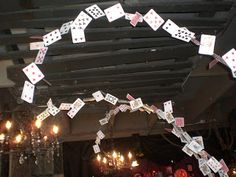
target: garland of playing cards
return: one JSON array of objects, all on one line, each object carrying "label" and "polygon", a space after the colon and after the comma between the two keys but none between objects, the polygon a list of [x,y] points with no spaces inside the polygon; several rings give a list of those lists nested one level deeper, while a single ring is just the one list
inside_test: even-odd
[{"label": "garland of playing cards", "polygon": [[[195,37],[195,33],[190,31],[185,27],[180,27],[169,19],[166,22],[151,8],[144,16],[138,12],[134,14],[129,13],[125,13],[120,3],[118,3],[108,8],[103,11],[100,7],[95,4],[85,9],[86,13],[82,10],[74,20],[63,24],[60,29],[57,29],[47,34],[42,37],[43,41],[41,42],[35,42],[30,44],[30,50],[39,50],[34,62],[23,68],[23,71],[30,81],[25,81],[21,97],[21,99],[29,103],[33,103],[35,84],[44,79],[44,75],[36,65],[43,64],[48,48],[48,46],[62,39],[62,35],[68,34],[71,30],[72,43],[81,43],[86,41],[85,35],[84,31],[93,19],[97,19],[105,15],[110,23],[125,16],[125,19],[129,20],[131,25],[134,27],[139,23],[145,22],[155,31],[161,27],[166,31],[174,38],[187,42],[191,42],[199,46],[198,54],[209,55],[215,59],[209,64],[209,68],[211,68],[218,62],[222,63],[230,69],[234,78],[236,78],[236,53],[235,49],[232,49],[222,56],[215,54],[214,51],[216,36],[212,35],[202,34],[199,42]],[[216,173],[217,171],[221,177],[227,176],[228,169],[223,160],[218,161],[204,150],[203,138],[201,136],[197,137],[190,137],[189,134],[181,129],[184,125],[184,118],[180,117],[174,118],[172,114],[173,112],[171,101],[165,102],[164,105],[164,111],[153,106],[148,106],[147,104],[143,104],[141,98],[134,99],[131,95],[127,95],[128,100],[121,100],[108,93],[106,94],[100,91],[98,91],[93,94],[93,99],[86,99],[82,100],[79,98],[73,103],[61,103],[60,107],[58,108],[54,105],[51,99],[47,102],[47,109],[36,117],[42,121],[51,115],[56,116],[61,111],[68,111],[67,114],[72,119],[80,110],[84,106],[86,101],[99,101],[104,100],[114,105],[121,103],[120,105],[113,110],[110,110],[103,119],[99,120],[100,124],[103,125],[107,124],[112,115],[116,115],[120,111],[125,113],[128,109],[132,112],[137,111],[144,111],[148,113],[156,113],[159,119],[162,119],[173,125],[172,133],[181,139],[181,142],[186,143],[182,150],[188,155],[190,156],[194,155],[198,160],[200,169],[204,175],[213,176],[211,170]],[[100,141],[105,138],[105,134],[100,129],[97,133],[97,138],[93,147],[95,153],[100,153]]]}]

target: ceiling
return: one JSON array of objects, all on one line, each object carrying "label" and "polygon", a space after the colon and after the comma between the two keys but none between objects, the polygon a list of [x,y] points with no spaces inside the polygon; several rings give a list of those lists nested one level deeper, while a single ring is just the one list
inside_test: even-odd
[{"label": "ceiling", "polygon": [[[71,34],[64,35],[62,40],[50,46],[44,64],[39,67],[45,75],[45,79],[50,82],[51,86],[42,81],[37,84],[34,106],[43,106],[50,97],[58,104],[63,101],[72,102],[78,97],[84,98],[90,97],[94,91],[101,90],[123,99],[128,92],[136,97],[141,97],[145,103],[159,103],[171,99],[179,103],[179,112],[184,112],[183,109],[188,110],[186,114],[193,118],[197,117],[233,86],[234,82],[227,69],[218,64],[211,70],[206,70],[206,66],[212,58],[198,55],[198,48],[192,43],[185,43],[172,37],[161,28],[154,32],[145,22],[139,23],[134,29],[124,17],[109,24],[105,16],[97,20],[93,20],[85,30],[86,43],[76,44],[71,43]],[[64,23],[74,19],[80,11],[95,3],[103,9],[108,8],[119,1],[75,0],[13,0],[9,2],[1,2],[0,9],[0,56],[2,71],[1,86],[8,89],[19,105],[23,104],[19,98],[21,94],[23,83],[27,79],[21,69],[36,58],[37,51],[29,51],[29,42],[40,41],[39,37],[61,26]],[[170,19],[180,26],[186,27],[196,33],[197,40],[201,34],[212,34],[217,36],[216,50],[221,55],[235,45],[235,40],[228,42],[233,37],[228,34],[236,29],[236,25],[231,25],[235,19],[235,1],[227,0],[212,1],[204,0],[185,0],[181,1],[173,0],[121,0],[125,12],[133,13],[137,11],[144,14],[152,7],[164,20]],[[210,97],[214,101],[209,101]]]}]

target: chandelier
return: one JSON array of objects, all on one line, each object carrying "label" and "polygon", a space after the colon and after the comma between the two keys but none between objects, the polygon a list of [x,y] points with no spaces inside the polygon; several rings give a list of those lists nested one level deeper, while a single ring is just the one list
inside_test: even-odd
[{"label": "chandelier", "polygon": [[50,132],[51,133],[45,134],[44,134],[41,128],[42,126],[42,122],[38,119],[33,122],[34,123],[30,126],[30,130],[23,130],[21,129],[17,131],[16,132],[12,130],[13,123],[10,121],[6,121],[6,122],[3,129],[0,134],[0,155],[7,154],[13,154],[19,157],[19,163],[22,164],[28,159],[30,158],[34,158],[34,161],[37,166],[38,164],[40,156],[41,157],[45,157],[48,162],[54,160],[54,154],[56,153],[57,157],[59,154],[60,147],[58,139],[59,127],[56,125],[52,125]]},{"label": "chandelier", "polygon": [[129,153],[128,151],[127,156],[126,156],[121,153],[114,150],[110,152],[103,152],[102,154],[98,154],[96,158],[96,160],[99,166],[100,171],[104,173],[111,173],[116,170],[125,169],[123,168],[128,168],[130,169],[135,167],[139,165],[137,161],[130,151]]}]

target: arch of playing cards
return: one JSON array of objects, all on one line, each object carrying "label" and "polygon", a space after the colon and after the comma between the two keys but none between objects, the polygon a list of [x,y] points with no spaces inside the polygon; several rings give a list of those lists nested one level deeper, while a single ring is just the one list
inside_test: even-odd
[{"label": "arch of playing cards", "polygon": [[[43,36],[43,42],[39,42],[31,43],[31,49],[39,49],[38,53],[34,62],[22,69],[30,81],[25,81],[21,97],[25,101],[29,103],[33,102],[35,84],[44,78],[44,75],[37,66],[38,64],[42,64],[46,55],[48,48],[48,46],[62,39],[62,35],[68,34],[71,30],[72,42],[75,43],[81,43],[86,41],[84,32],[86,28],[93,19],[97,19],[105,15],[110,23],[124,16],[134,28],[139,23],[145,22],[155,31],[162,26],[162,28],[166,31],[174,38],[187,42],[191,42],[194,44],[199,46],[198,54],[209,55],[215,59],[209,64],[210,69],[215,63],[219,62],[228,67],[231,71],[234,78],[236,78],[236,52],[234,48],[229,51],[221,57],[221,56],[214,53],[214,49],[216,37],[212,35],[202,34],[199,42],[196,38],[195,34],[184,27],[180,27],[169,19],[165,22],[152,8],[144,16],[137,12],[135,14],[125,13],[120,3],[118,3],[104,10],[100,9],[97,5],[93,5],[85,9],[86,13],[82,10],[75,20],[63,24],[60,29],[57,29]],[[164,111],[153,106],[148,106],[147,104],[143,104],[141,98],[135,99],[131,95],[127,95],[127,100],[121,100],[108,93],[106,94],[100,91],[93,93],[93,100],[86,99],[82,100],[79,98],[73,103],[62,103],[58,109],[50,99],[47,104],[47,109],[37,116],[37,119],[43,120],[51,115],[54,116],[61,111],[68,111],[67,115],[71,118],[73,118],[85,104],[86,101],[99,101],[104,100],[114,105],[118,103],[121,104],[114,109],[109,111],[103,119],[99,120],[100,124],[104,125],[108,123],[111,117],[116,115],[119,111],[124,112],[128,110],[133,111],[144,111],[149,113],[155,113],[159,119],[162,119],[173,125],[172,133],[179,138],[185,144],[182,150],[189,156],[193,156],[198,160],[200,169],[204,175],[213,176],[212,171],[216,173],[218,172],[220,176],[227,176],[228,169],[223,160],[218,161],[214,157],[209,155],[204,149],[203,139],[201,136],[197,137],[192,137],[181,128],[183,125],[183,119],[174,118],[172,114],[173,113],[171,101],[165,102],[164,105]],[[103,132],[100,129],[97,133],[97,137],[93,148],[95,153],[100,153],[100,142],[105,136]]]}]

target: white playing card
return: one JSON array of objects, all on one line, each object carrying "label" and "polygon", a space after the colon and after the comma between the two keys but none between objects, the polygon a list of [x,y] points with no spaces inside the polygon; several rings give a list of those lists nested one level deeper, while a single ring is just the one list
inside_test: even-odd
[{"label": "white playing card", "polygon": [[56,106],[52,105],[49,107],[48,108],[48,112],[52,115],[54,116],[60,112],[60,108],[59,110]]},{"label": "white playing card", "polygon": [[104,10],[104,11],[109,22],[115,21],[116,20],[124,16],[125,14],[125,13],[120,3],[117,4],[112,6]]},{"label": "white playing card", "polygon": [[184,152],[191,157],[193,154],[193,152],[187,147],[188,145],[187,143],[182,149],[183,153]]},{"label": "white playing card", "polygon": [[107,118],[104,118],[99,120],[100,125],[102,125],[102,126],[108,123],[108,122]]},{"label": "white playing card", "polygon": [[78,113],[80,109],[74,108],[73,108],[68,112],[67,113],[67,114],[71,119],[75,117],[74,116]]},{"label": "white playing card", "polygon": [[[125,13],[125,18],[126,20],[130,20],[134,18],[133,17],[135,16],[135,14],[129,13]],[[139,18],[139,21],[137,22],[143,22],[143,17]]]},{"label": "white playing card", "polygon": [[142,15],[138,12],[136,12],[132,17],[130,23],[131,25],[135,27],[140,20],[141,19],[143,19]]},{"label": "white playing card", "polygon": [[67,34],[69,31],[73,22],[74,21],[70,21],[66,23],[65,23],[61,26],[60,31],[61,35]]},{"label": "white playing card", "polygon": [[214,51],[215,42],[216,36],[212,35],[208,35],[202,34],[201,36],[199,49],[198,53],[200,54],[209,55],[213,55]]},{"label": "white playing card", "polygon": [[125,104],[121,104],[119,107],[120,111],[122,112],[126,112],[130,107],[129,106]]},{"label": "white playing card", "polygon": [[118,100],[119,99],[114,96],[108,93],[107,93],[104,99],[106,101],[114,105],[117,103]]},{"label": "white playing card", "polygon": [[113,110],[113,114],[114,116],[119,113],[120,110],[119,107],[117,107]]},{"label": "white playing card", "polygon": [[166,101],[168,102],[164,102],[164,112],[167,113],[173,113],[172,102],[170,101]]},{"label": "white playing card", "polygon": [[203,165],[204,164],[206,164],[207,160],[202,158],[200,158],[199,157],[198,162],[199,167]]},{"label": "white playing card", "polygon": [[233,47],[232,49],[222,56],[223,59],[228,66],[231,70],[233,72],[235,72],[236,70],[236,51]]},{"label": "white playing card", "polygon": [[98,137],[96,137],[95,144],[99,145],[101,142],[100,138]]},{"label": "white playing card", "polygon": [[100,130],[97,132],[97,136],[101,139],[105,138],[105,134]]},{"label": "white playing card", "polygon": [[60,110],[70,110],[72,104],[70,103],[61,103],[59,107]]},{"label": "white playing card", "polygon": [[78,99],[71,105],[71,108],[75,108],[80,110],[85,104],[80,98],[76,98]]},{"label": "white playing card", "polygon": [[184,117],[175,117],[175,125],[178,127],[184,127],[185,124]]},{"label": "white playing card", "polygon": [[212,157],[207,161],[207,165],[211,168],[214,173],[217,173],[222,167],[222,166],[218,160],[217,160],[213,157]]},{"label": "white playing card", "polygon": [[179,28],[174,22],[169,19],[168,19],[164,25],[162,27],[164,30],[171,34],[171,35],[175,33]]},{"label": "white playing card", "polygon": [[35,86],[29,82],[27,81],[25,81],[23,89],[21,96],[21,99],[29,103],[32,103],[33,101]]},{"label": "white playing card", "polygon": [[152,9],[150,9],[148,13],[143,17],[144,21],[146,21],[146,22],[155,32],[164,22],[164,20]]},{"label": "white playing card", "polygon": [[203,174],[205,176],[209,174],[211,174],[211,170],[210,169],[206,163],[205,163],[200,166],[199,167],[200,170]]},{"label": "white playing card", "polygon": [[192,140],[192,139],[190,135],[186,132],[183,132],[181,136],[183,136],[183,137],[189,144]]},{"label": "white playing card", "polygon": [[38,119],[41,121],[45,120],[46,118],[50,116],[50,112],[49,114],[48,109],[45,110],[36,117]]},{"label": "white playing card", "polygon": [[190,42],[191,38],[193,38],[195,34],[196,33],[191,32],[188,30],[186,29],[188,28],[179,28],[177,31],[172,34],[172,38],[173,37],[180,40],[187,42]]},{"label": "white playing card", "polygon": [[202,136],[196,136],[191,138],[196,141],[200,146],[201,144],[202,149],[204,149],[204,145],[203,138]]},{"label": "white playing card", "polygon": [[83,11],[81,11],[74,21],[72,25],[73,26],[78,26],[80,29],[85,30],[86,28],[92,20],[92,18]]},{"label": "white playing card", "polygon": [[161,119],[165,120],[166,118],[166,116],[165,111],[164,113],[161,109],[157,109],[156,113],[159,119]]},{"label": "white playing card", "polygon": [[52,100],[51,98],[50,98],[47,103],[47,107],[51,107],[53,105]]},{"label": "white playing card", "polygon": [[220,162],[222,166],[221,170],[222,170],[226,173],[228,173],[229,169],[227,165],[226,164],[222,158],[220,161]]},{"label": "white playing card", "polygon": [[42,64],[44,61],[48,48],[49,47],[43,47],[41,48],[40,48],[37,55],[35,60],[35,64]]},{"label": "white playing card", "polygon": [[96,92],[95,92],[91,95],[95,98],[96,102],[98,102],[104,100],[104,97],[102,93],[100,92],[102,91],[98,91]]},{"label": "white playing card", "polygon": [[61,35],[60,31],[58,30],[60,29],[57,29],[43,36],[44,46],[48,46],[58,41],[62,38]]},{"label": "white playing card", "polygon": [[93,149],[95,154],[99,153],[100,151],[100,146],[99,148],[98,144],[94,145],[93,144]]},{"label": "white playing card", "polygon": [[137,99],[130,101],[130,106],[132,110],[135,110],[141,108],[143,105],[141,98],[137,98]]},{"label": "white playing card", "polygon": [[77,25],[71,25],[71,30],[72,42],[75,43],[81,43],[86,41],[85,37],[84,30],[82,29]]},{"label": "white playing card", "polygon": [[171,113],[164,113],[167,115],[165,117],[167,121],[169,124],[175,122],[175,119]]},{"label": "white playing card", "polygon": [[35,63],[32,63],[30,64],[24,68],[22,69],[25,74],[31,82],[32,84],[36,84],[38,82],[42,79],[44,78],[44,76],[42,72],[40,70]]},{"label": "white playing card", "polygon": [[44,42],[33,42],[31,43],[30,44],[30,50],[39,50],[39,49],[44,47]]},{"label": "white playing card", "polygon": [[100,9],[100,7],[95,4],[85,9],[87,12],[88,13],[95,19],[97,19],[103,16],[105,16],[104,12]]},{"label": "white playing card", "polygon": [[218,171],[219,177],[228,177],[228,174],[222,170],[220,170]]},{"label": "white playing card", "polygon": [[173,128],[171,132],[173,134],[177,137],[179,138],[180,136],[180,134]]},{"label": "white playing card", "polygon": [[193,142],[192,140],[188,146],[189,149],[193,151],[193,152],[197,154],[202,150],[203,150],[202,146],[197,143],[197,142],[193,140]]}]

